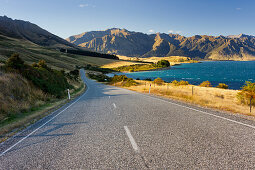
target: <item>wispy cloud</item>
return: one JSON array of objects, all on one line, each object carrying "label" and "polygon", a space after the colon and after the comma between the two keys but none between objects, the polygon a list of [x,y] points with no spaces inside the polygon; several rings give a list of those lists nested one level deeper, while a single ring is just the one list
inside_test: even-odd
[{"label": "wispy cloud", "polygon": [[82,8],[90,6],[87,4],[80,4],[79,7]]},{"label": "wispy cloud", "polygon": [[155,33],[155,30],[151,29],[147,32],[151,33]]},{"label": "wispy cloud", "polygon": [[242,8],[236,8],[236,10],[242,10]]},{"label": "wispy cloud", "polygon": [[175,34],[179,34],[183,31],[178,30],[176,31],[172,30],[169,30],[168,33],[173,33],[171,34],[177,33]]}]

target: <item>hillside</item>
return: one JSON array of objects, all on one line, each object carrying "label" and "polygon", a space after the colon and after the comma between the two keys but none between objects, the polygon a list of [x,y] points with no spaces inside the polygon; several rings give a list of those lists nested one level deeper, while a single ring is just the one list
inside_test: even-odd
[{"label": "hillside", "polygon": [[219,60],[255,60],[255,37],[242,34],[234,36],[218,36],[198,35],[190,37],[186,37],[176,34],[166,34],[162,33],[152,34],[147,34],[136,32],[129,31],[125,29],[114,28],[103,31],[97,31],[87,32],[77,35],[71,36],[68,38],[66,40],[76,45],[94,50],[100,52],[122,55],[132,57],[148,57],[185,56],[193,58]]},{"label": "hillside", "polygon": [[111,59],[119,59],[113,55],[108,55],[91,51],[91,50],[82,49],[79,47],[47,31],[32,23],[26,21],[18,20],[14,20],[5,16],[3,17],[0,16],[0,60],[4,61],[14,53],[19,53],[21,58],[25,61],[30,64],[37,61],[44,59],[51,67],[60,69],[73,70],[76,65],[92,64],[93,65],[102,65],[117,62],[117,61]]},{"label": "hillside", "polygon": [[47,31],[32,23],[26,21],[18,20],[14,20],[5,16],[0,16],[0,34],[9,37],[20,39],[27,40],[36,44],[49,47],[56,48],[78,48],[74,45],[59,37]]}]

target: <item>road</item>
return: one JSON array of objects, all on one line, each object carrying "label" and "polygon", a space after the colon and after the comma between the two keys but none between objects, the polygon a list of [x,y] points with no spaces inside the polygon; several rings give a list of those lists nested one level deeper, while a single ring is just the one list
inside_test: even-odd
[{"label": "road", "polygon": [[81,97],[48,116],[15,136],[4,143],[0,145],[0,169],[163,169],[255,169],[255,123],[236,116],[192,106],[174,101],[170,100],[142,94],[112,86],[107,86],[88,79],[84,75],[82,70],[82,77],[88,87],[87,91]]}]

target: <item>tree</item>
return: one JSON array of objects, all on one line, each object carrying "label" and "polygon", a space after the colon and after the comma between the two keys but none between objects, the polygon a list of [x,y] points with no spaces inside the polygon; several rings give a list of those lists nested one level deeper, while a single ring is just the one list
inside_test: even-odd
[{"label": "tree", "polygon": [[242,102],[250,105],[250,111],[251,113],[252,104],[254,104],[255,92],[255,83],[249,82],[251,81],[246,81],[245,85],[242,88],[241,92],[239,94],[238,92],[238,97],[241,101]]},{"label": "tree", "polygon": [[11,57],[10,56],[6,62],[5,66],[8,68],[16,69],[17,70],[22,70],[20,69],[24,68],[24,62],[19,56],[19,54],[15,53],[16,54],[12,54]]},{"label": "tree", "polygon": [[168,60],[161,60],[157,62],[156,66],[162,68],[171,66],[170,65],[170,64]]},{"label": "tree", "polygon": [[217,88],[228,89],[228,85],[227,85],[223,83],[219,83],[219,86],[218,84]]},{"label": "tree", "polygon": [[205,87],[212,87],[211,83],[209,81],[205,81],[203,82],[198,86]]},{"label": "tree", "polygon": [[157,84],[158,85],[162,85],[164,82],[165,81],[160,78],[158,78],[153,81],[153,82]]}]

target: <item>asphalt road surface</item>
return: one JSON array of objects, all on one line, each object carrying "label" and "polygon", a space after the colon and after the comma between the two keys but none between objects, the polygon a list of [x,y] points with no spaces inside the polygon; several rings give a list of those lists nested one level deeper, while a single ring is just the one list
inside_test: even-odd
[{"label": "asphalt road surface", "polygon": [[87,91],[79,98],[63,107],[15,136],[4,143],[0,145],[0,169],[163,169],[255,169],[255,123],[235,116],[191,106],[173,101],[142,94],[119,88],[112,86],[107,86],[85,78],[83,70],[82,77],[88,87]]}]

